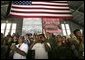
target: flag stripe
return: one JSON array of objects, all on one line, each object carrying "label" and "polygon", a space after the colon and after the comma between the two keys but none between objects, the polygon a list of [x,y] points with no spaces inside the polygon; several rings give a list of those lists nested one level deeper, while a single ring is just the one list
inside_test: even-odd
[{"label": "flag stripe", "polygon": [[38,5],[49,6],[55,6],[66,7],[67,6],[68,8],[68,5],[56,5],[44,4],[31,4],[34,5]]},{"label": "flag stripe", "polygon": [[25,14],[27,13],[23,14],[25,13],[19,13],[11,12],[9,13],[15,15],[28,16],[71,16],[73,15],[65,14],[53,14],[41,13],[36,13],[38,14],[34,13],[27,14],[29,13]]},{"label": "flag stripe", "polygon": [[74,17],[70,16],[24,16],[11,14],[10,13],[9,17],[13,17],[20,18],[57,18],[61,19],[61,21],[64,19],[70,19]]},{"label": "flag stripe", "polygon": [[[65,13],[69,13],[71,11],[67,10],[54,10],[42,9],[11,9],[12,12],[20,12],[18,11],[22,12],[52,12],[59,13],[57,12]],[[36,11],[34,11],[34,10],[35,10]]]},{"label": "flag stripe", "polygon": [[[35,16],[39,17],[37,16],[53,16],[60,17],[61,16],[66,18],[67,17],[72,16],[71,13],[69,6],[67,2],[68,1],[47,1],[49,2],[45,1],[33,1],[31,2],[33,3],[28,5],[27,3],[27,5],[22,2],[23,3],[19,2],[15,2],[12,4],[10,13],[11,15],[22,16],[27,16],[25,17],[29,16],[27,17],[31,16],[29,17],[33,16],[35,17]],[[19,4],[20,4],[20,5],[19,6]],[[24,5],[21,5],[22,4]]]},{"label": "flag stripe", "polygon": [[30,7],[31,8],[23,7],[16,7],[12,6],[12,8],[21,9],[45,9],[56,10],[69,10],[69,8],[62,8],[64,9],[60,8],[48,8],[50,7],[45,8],[41,7],[43,8],[37,7],[32,7],[34,8]]},{"label": "flag stripe", "polygon": [[68,8],[63,9],[59,8],[55,8],[57,9],[53,8],[35,8],[29,7],[31,8],[21,7],[14,7],[12,6],[13,9],[43,9],[54,10],[71,10]]},{"label": "flag stripe", "polygon": [[70,11],[69,13],[67,12],[68,13],[64,12],[63,13],[61,12],[45,12],[47,11],[43,12],[44,11],[40,12],[42,11],[37,12],[39,11],[36,12],[32,11],[28,12],[24,12],[18,11],[20,12],[16,11],[12,11],[12,12],[21,13],[30,14],[28,13],[32,14],[31,13],[33,14],[34,13],[38,14],[36,13],[42,13],[40,14],[44,13],[53,14],[70,14]]},{"label": "flag stripe", "polygon": [[44,2],[34,1],[36,2],[32,2],[32,4],[43,4],[54,5],[68,5],[68,3],[62,2],[64,3],[57,2],[59,3],[55,2],[51,2],[47,1],[49,2],[46,2],[42,1]]},{"label": "flag stripe", "polygon": [[28,8],[32,8],[30,7],[35,8],[57,8],[66,9],[70,7],[65,7],[53,6],[49,6],[37,5],[32,5],[28,6],[22,5],[11,5],[14,7],[19,7]]}]

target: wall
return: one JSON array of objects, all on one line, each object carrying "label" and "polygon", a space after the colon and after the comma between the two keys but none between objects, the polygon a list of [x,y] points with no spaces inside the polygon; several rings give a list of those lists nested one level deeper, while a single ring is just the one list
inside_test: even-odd
[{"label": "wall", "polygon": [[64,23],[64,22],[69,24],[71,32],[72,32],[76,29],[84,29],[84,27],[82,27],[70,21],[63,21],[60,23]]},{"label": "wall", "polygon": [[9,24],[10,23],[17,23],[16,32],[17,33],[21,35],[22,31],[22,29],[23,19],[17,18],[9,18],[6,20],[1,20],[1,23],[6,23],[7,20]]},{"label": "wall", "polygon": [[[21,35],[22,33],[22,31],[23,19],[17,18],[10,18],[9,17],[8,22],[13,23],[17,23],[17,27],[16,32]],[[84,27],[80,27],[80,26],[70,21],[65,21],[65,23],[68,23],[70,27],[72,33],[75,29],[84,29]],[[1,20],[1,24],[2,23],[6,22],[6,20]],[[60,23],[64,23],[64,21],[63,21]]]}]

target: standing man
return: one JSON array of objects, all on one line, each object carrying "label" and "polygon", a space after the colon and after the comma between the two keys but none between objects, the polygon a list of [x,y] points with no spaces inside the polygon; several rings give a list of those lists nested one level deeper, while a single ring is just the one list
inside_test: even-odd
[{"label": "standing man", "polygon": [[42,34],[41,33],[38,37],[40,38],[37,40],[37,44],[36,42],[32,48],[32,50],[35,50],[35,59],[48,59],[48,53],[45,49],[44,40],[45,42],[45,36]]},{"label": "standing man", "polygon": [[55,51],[54,50],[54,49],[56,45],[55,41],[55,37],[52,33],[46,32],[46,36],[47,38],[45,44],[46,49],[48,52],[48,57],[49,59],[53,59]]},{"label": "standing man", "polygon": [[79,29],[75,29],[77,30],[73,30],[75,31],[73,32],[76,38],[76,41],[78,41],[77,44],[78,42],[78,47],[79,55],[79,59],[82,59],[83,58],[84,48],[84,39],[83,35]]},{"label": "standing man", "polygon": [[26,59],[26,57],[28,50],[28,45],[24,43],[24,37],[22,36],[20,36],[18,42],[20,44],[15,45],[17,46],[13,45],[11,47],[12,51],[14,52],[13,59]]}]

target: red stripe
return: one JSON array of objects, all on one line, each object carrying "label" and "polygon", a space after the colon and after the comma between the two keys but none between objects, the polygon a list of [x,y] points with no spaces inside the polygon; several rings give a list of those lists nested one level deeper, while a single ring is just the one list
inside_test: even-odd
[{"label": "red stripe", "polygon": [[14,7],[12,6],[11,8],[23,9],[44,9],[55,10],[71,10],[68,8],[63,9],[57,8],[39,8],[29,7],[31,8],[23,7]]},{"label": "red stripe", "polygon": [[68,16],[70,17],[64,16],[65,17],[59,16],[61,17],[53,16],[26,16],[14,15],[10,14],[9,17],[13,17],[22,18],[58,18],[63,20],[64,19],[72,19],[74,17],[72,16]]},{"label": "red stripe", "polygon": [[[14,8],[18,8],[22,9],[20,8],[24,9],[35,8],[37,9],[37,7],[19,7],[15,6],[17,7],[13,6],[11,7]],[[61,8],[64,9],[70,9],[68,8]],[[54,8],[48,8],[50,9],[54,9]],[[60,8],[56,8],[55,9],[59,9]],[[56,5],[56,7],[57,7],[57,6]],[[41,8],[42,8],[42,7],[41,6]]]},{"label": "red stripe", "polygon": [[36,14],[41,13],[53,14],[71,14],[71,12],[56,12],[58,13],[52,12],[41,12],[29,11],[30,12],[22,11],[24,12],[18,11],[12,11],[11,9],[11,12],[19,13],[23,13],[27,14],[32,13],[38,13]]}]

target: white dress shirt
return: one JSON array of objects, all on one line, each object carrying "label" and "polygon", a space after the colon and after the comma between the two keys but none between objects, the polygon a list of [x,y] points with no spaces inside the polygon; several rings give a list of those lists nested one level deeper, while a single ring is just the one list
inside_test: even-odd
[{"label": "white dress shirt", "polygon": [[45,47],[43,43],[36,43],[32,48],[32,50],[35,50],[35,59],[48,59],[48,54],[45,49]]},{"label": "white dress shirt", "polygon": [[[28,52],[28,45],[24,43],[19,47],[19,44],[15,46],[26,53]],[[26,59],[26,56],[24,56],[20,54],[15,51],[14,56],[13,54],[13,59]]]}]

